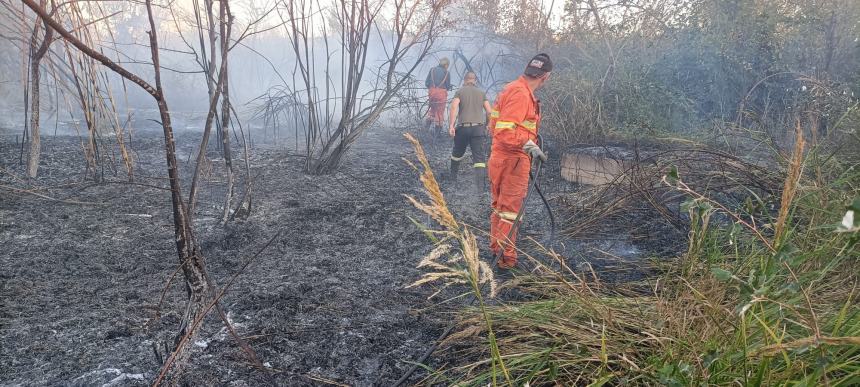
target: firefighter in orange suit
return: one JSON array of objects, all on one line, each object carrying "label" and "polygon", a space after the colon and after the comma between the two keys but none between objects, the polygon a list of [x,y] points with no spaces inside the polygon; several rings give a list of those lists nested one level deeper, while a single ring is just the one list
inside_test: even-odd
[{"label": "firefighter in orange suit", "polygon": [[552,62],[547,54],[538,54],[529,61],[522,76],[507,85],[498,96],[491,114],[492,148],[488,164],[488,171],[492,201],[492,212],[490,218],[490,248],[495,256],[499,257],[498,266],[503,269],[513,268],[517,262],[517,254],[515,245],[516,233],[511,232],[528,190],[531,159],[538,158],[545,161],[547,157],[536,144],[540,117],[539,101],[534,97],[534,91],[541,87],[549,77],[552,67]]},{"label": "firefighter in orange suit", "polygon": [[429,110],[425,121],[425,125],[428,129],[432,128],[435,135],[441,135],[445,117],[445,110],[448,96],[448,92],[451,88],[451,84],[450,75],[448,71],[449,62],[448,58],[441,58],[437,66],[430,70],[425,81],[425,85],[428,90],[429,106]]}]

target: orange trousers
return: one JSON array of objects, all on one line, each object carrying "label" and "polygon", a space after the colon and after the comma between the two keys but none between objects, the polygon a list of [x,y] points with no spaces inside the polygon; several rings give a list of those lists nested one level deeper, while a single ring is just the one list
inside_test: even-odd
[{"label": "orange trousers", "polygon": [[493,149],[488,164],[488,172],[492,202],[492,212],[490,216],[490,249],[496,256],[500,256],[498,263],[500,267],[514,267],[517,262],[517,254],[515,244],[517,232],[511,233],[517,214],[520,210],[528,190],[529,174],[531,161],[523,151],[507,151],[499,149]]},{"label": "orange trousers", "polygon": [[428,117],[434,125],[443,126],[445,119],[445,109],[447,101],[447,90],[443,88],[432,87],[428,89],[429,101],[429,106]]}]

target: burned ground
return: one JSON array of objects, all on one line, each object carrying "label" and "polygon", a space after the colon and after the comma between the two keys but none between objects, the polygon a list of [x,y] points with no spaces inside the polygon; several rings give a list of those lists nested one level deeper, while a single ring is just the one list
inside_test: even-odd
[{"label": "burned ground", "polygon": [[[356,385],[386,385],[396,380],[415,358],[427,348],[450,320],[450,311],[459,301],[441,305],[427,298],[434,289],[405,287],[420,275],[414,267],[432,245],[412,221],[428,222],[402,195],[421,195],[417,174],[402,158],[411,158],[412,150],[398,132],[378,130],[366,134],[336,174],[313,177],[302,172],[303,158],[281,145],[255,144],[250,167],[255,178],[252,216],[220,227],[218,220],[223,192],[219,160],[212,160],[213,170],[201,191],[194,224],[212,278],[220,285],[273,236],[282,234],[243,272],[223,300],[232,322],[272,371],[275,384],[311,385],[335,382]],[[0,197],[0,240],[2,244],[0,280],[0,371],[2,384],[49,385],[143,385],[151,382],[161,366],[152,348],[171,344],[184,306],[185,293],[180,274],[170,287],[159,318],[155,317],[162,289],[177,266],[169,199],[164,178],[163,143],[157,133],[141,131],[130,145],[137,156],[137,185],[121,183],[122,177],[106,173],[108,184],[84,183],[79,138],[58,136],[44,139],[45,149],[37,193],[53,198],[94,204],[71,204],[6,189]],[[197,355],[186,377],[192,385],[260,385],[272,382],[250,364],[216,317],[209,318],[196,345]],[[484,197],[479,211],[473,210],[475,199],[466,187],[471,180],[467,174],[461,181],[462,192],[448,197],[456,214],[479,227],[486,227]],[[20,174],[14,134],[7,132],[2,135],[2,164],[5,171]],[[178,138],[184,176],[188,178],[198,136],[187,132]],[[539,238],[546,232],[539,201],[531,199],[529,212],[534,216],[525,233]],[[634,258],[640,255],[634,245],[598,241],[603,251]],[[428,148],[437,169],[447,165],[448,141]],[[0,179],[7,186],[23,186],[6,172]]]}]

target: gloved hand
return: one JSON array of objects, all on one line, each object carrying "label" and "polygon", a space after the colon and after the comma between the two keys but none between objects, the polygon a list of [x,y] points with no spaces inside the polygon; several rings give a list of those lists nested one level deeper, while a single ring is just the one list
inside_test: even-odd
[{"label": "gloved hand", "polygon": [[528,140],[523,147],[523,149],[526,153],[530,155],[532,159],[539,158],[543,162],[547,161],[547,157],[543,151],[531,140]]}]

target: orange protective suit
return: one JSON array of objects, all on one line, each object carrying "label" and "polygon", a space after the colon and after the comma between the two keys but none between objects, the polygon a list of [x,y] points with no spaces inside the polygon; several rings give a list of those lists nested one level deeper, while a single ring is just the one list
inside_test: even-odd
[{"label": "orange protective suit", "polygon": [[537,141],[537,134],[540,117],[539,104],[527,84],[523,76],[508,84],[499,95],[492,112],[490,126],[493,130],[493,139],[492,150],[488,163],[488,171],[492,201],[492,212],[490,218],[490,250],[499,257],[498,265],[503,268],[510,268],[517,264],[517,254],[515,246],[516,233],[510,235],[515,220],[528,190],[529,173],[531,165],[529,156],[523,151],[523,147],[528,140]]},{"label": "orange protective suit", "polygon": [[431,87],[428,89],[429,99],[429,106],[428,117],[432,123],[437,126],[443,126],[445,119],[445,111],[448,97],[446,89],[438,87]]}]

